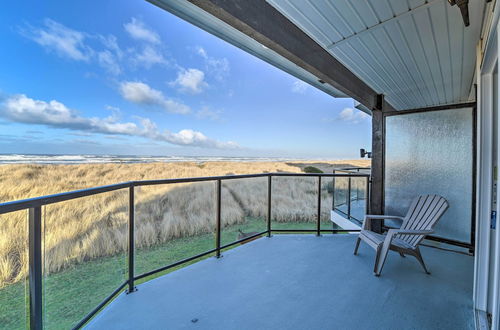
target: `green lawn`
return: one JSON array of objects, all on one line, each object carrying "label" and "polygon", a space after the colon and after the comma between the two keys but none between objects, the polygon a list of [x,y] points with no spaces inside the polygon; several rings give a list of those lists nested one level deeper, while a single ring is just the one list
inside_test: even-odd
[{"label": "green lawn", "polygon": [[[126,253],[119,255],[92,260],[74,266],[56,274],[52,274],[44,278],[44,324],[47,329],[67,329],[73,326],[122,283],[126,280],[127,268]],[[136,274],[141,274],[192,256],[214,248],[214,235],[210,233],[186,238],[174,239],[160,246],[136,250]],[[26,299],[27,293],[25,283],[23,282],[0,289],[0,329],[15,329],[24,328],[27,322]],[[244,232],[260,232],[266,230],[266,223],[264,219],[248,218],[245,223],[223,228],[221,235],[221,245],[237,240],[239,228]],[[272,223],[274,229],[315,229],[315,222],[301,222],[279,223]],[[199,259],[151,276],[140,281],[139,283],[175,270],[200,260]],[[327,221],[322,221],[322,229],[332,229]]]}]

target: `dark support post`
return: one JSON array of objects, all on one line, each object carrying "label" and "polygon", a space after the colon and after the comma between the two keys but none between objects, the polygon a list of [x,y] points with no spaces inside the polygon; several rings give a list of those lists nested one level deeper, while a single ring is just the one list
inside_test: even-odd
[{"label": "dark support post", "polygon": [[270,237],[271,237],[272,230],[271,227],[271,200],[272,194],[271,196],[272,186],[272,175],[269,175],[268,178],[268,182],[267,209],[267,236]]},{"label": "dark support post", "polygon": [[[372,111],[372,154],[371,177],[372,182],[371,187],[370,209],[370,213],[379,215],[384,213],[384,184],[385,150],[385,122],[383,113],[384,95],[378,95],[377,98],[376,107]],[[373,223],[373,230],[380,233],[382,230],[382,223],[377,221]]]},{"label": "dark support post", "polygon": [[221,253],[220,249],[221,245],[221,181],[219,178],[217,181],[216,195],[217,193],[216,202],[216,257],[219,258],[221,257]]},{"label": "dark support post", "polygon": [[352,186],[352,182],[351,177],[348,177],[348,183],[347,200],[347,214],[349,220],[351,217],[351,200]]},{"label": "dark support post", "polygon": [[42,321],[42,244],[41,226],[42,226],[41,206],[29,208],[29,288],[30,321],[30,329],[42,329],[43,326]]},{"label": "dark support post", "polygon": [[127,293],[131,293],[137,290],[134,285],[134,268],[135,254],[134,256],[135,250],[135,233],[134,235],[135,227],[135,212],[134,191],[134,187],[133,185],[129,187],[129,223],[128,252],[128,289]]},{"label": "dark support post", "polygon": [[318,192],[317,211],[317,231],[316,236],[320,236],[321,230],[321,222],[320,224],[321,218],[321,176],[318,176]]}]

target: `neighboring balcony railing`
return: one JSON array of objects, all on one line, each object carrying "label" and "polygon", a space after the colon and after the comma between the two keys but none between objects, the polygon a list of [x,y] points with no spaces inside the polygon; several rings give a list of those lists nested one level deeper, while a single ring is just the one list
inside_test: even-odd
[{"label": "neighboring balcony railing", "polygon": [[[333,233],[345,231],[341,229],[321,229],[322,178],[332,178],[333,189],[335,190],[335,180],[348,179],[347,193],[349,206],[352,192],[351,180],[364,180],[365,187],[366,205],[369,205],[369,181],[370,175],[365,173],[348,173],[318,174],[292,173],[270,173],[205,177],[153,180],[133,181],[109,185],[10,202],[0,204],[0,215],[21,210],[28,210],[29,264],[28,287],[29,285],[29,329],[42,329],[44,311],[42,283],[43,270],[42,247],[42,229],[43,207],[47,205],[124,189],[128,189],[128,218],[127,279],[73,327],[80,328],[119,293],[127,287],[127,293],[134,293],[136,282],[147,277],[212,254],[220,258],[222,250],[264,235],[270,236],[274,233],[291,233],[295,232],[308,233],[314,233],[319,236],[322,232]],[[136,260],[135,249],[136,234],[135,229],[135,189],[141,187],[169,184],[190,183],[197,182],[215,182],[215,239],[214,248],[150,271],[140,274],[136,274],[134,265]],[[250,178],[267,178],[267,202],[266,229],[227,244],[222,244],[221,237],[222,226],[221,215],[223,207],[222,202],[222,182],[237,179],[248,179]],[[294,177],[317,178],[317,212],[315,229],[301,228],[272,228],[272,196],[273,178],[279,177]],[[350,206],[346,214],[350,215]]]},{"label": "neighboring balcony railing", "polygon": [[[332,210],[342,215],[346,218],[361,226],[363,221],[363,215],[368,214],[370,190],[370,180],[360,180],[354,177],[349,176],[349,177],[337,179],[333,177],[333,189]],[[341,173],[346,174],[359,174],[370,175],[371,171],[371,167],[346,167],[348,168],[337,169],[333,170],[333,174],[337,174]]]}]

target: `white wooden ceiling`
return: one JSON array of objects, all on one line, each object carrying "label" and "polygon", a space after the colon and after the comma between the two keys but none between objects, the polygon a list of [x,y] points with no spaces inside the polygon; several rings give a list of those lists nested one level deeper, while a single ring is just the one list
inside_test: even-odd
[{"label": "white wooden ceiling", "polygon": [[469,101],[474,73],[476,53],[476,45],[479,39],[484,14],[485,0],[469,0],[470,26],[465,27],[458,6],[450,6],[446,0],[266,0],[342,63],[379,93],[385,94],[386,100],[399,110],[465,102]]}]

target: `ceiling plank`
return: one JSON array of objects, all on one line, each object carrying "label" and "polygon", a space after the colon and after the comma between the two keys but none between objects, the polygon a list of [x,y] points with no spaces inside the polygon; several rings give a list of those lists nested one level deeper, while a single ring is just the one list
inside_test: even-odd
[{"label": "ceiling plank", "polygon": [[389,23],[393,22],[411,14],[414,14],[424,9],[428,8],[437,3],[441,3],[441,0],[432,0],[434,1],[427,2],[421,5],[404,12],[398,15],[392,17],[373,26],[367,28],[359,32],[353,34],[342,39],[327,46],[328,49],[331,50],[341,45],[347,41],[353,38],[357,38],[363,35],[368,32],[372,32],[375,30],[383,27]]}]

